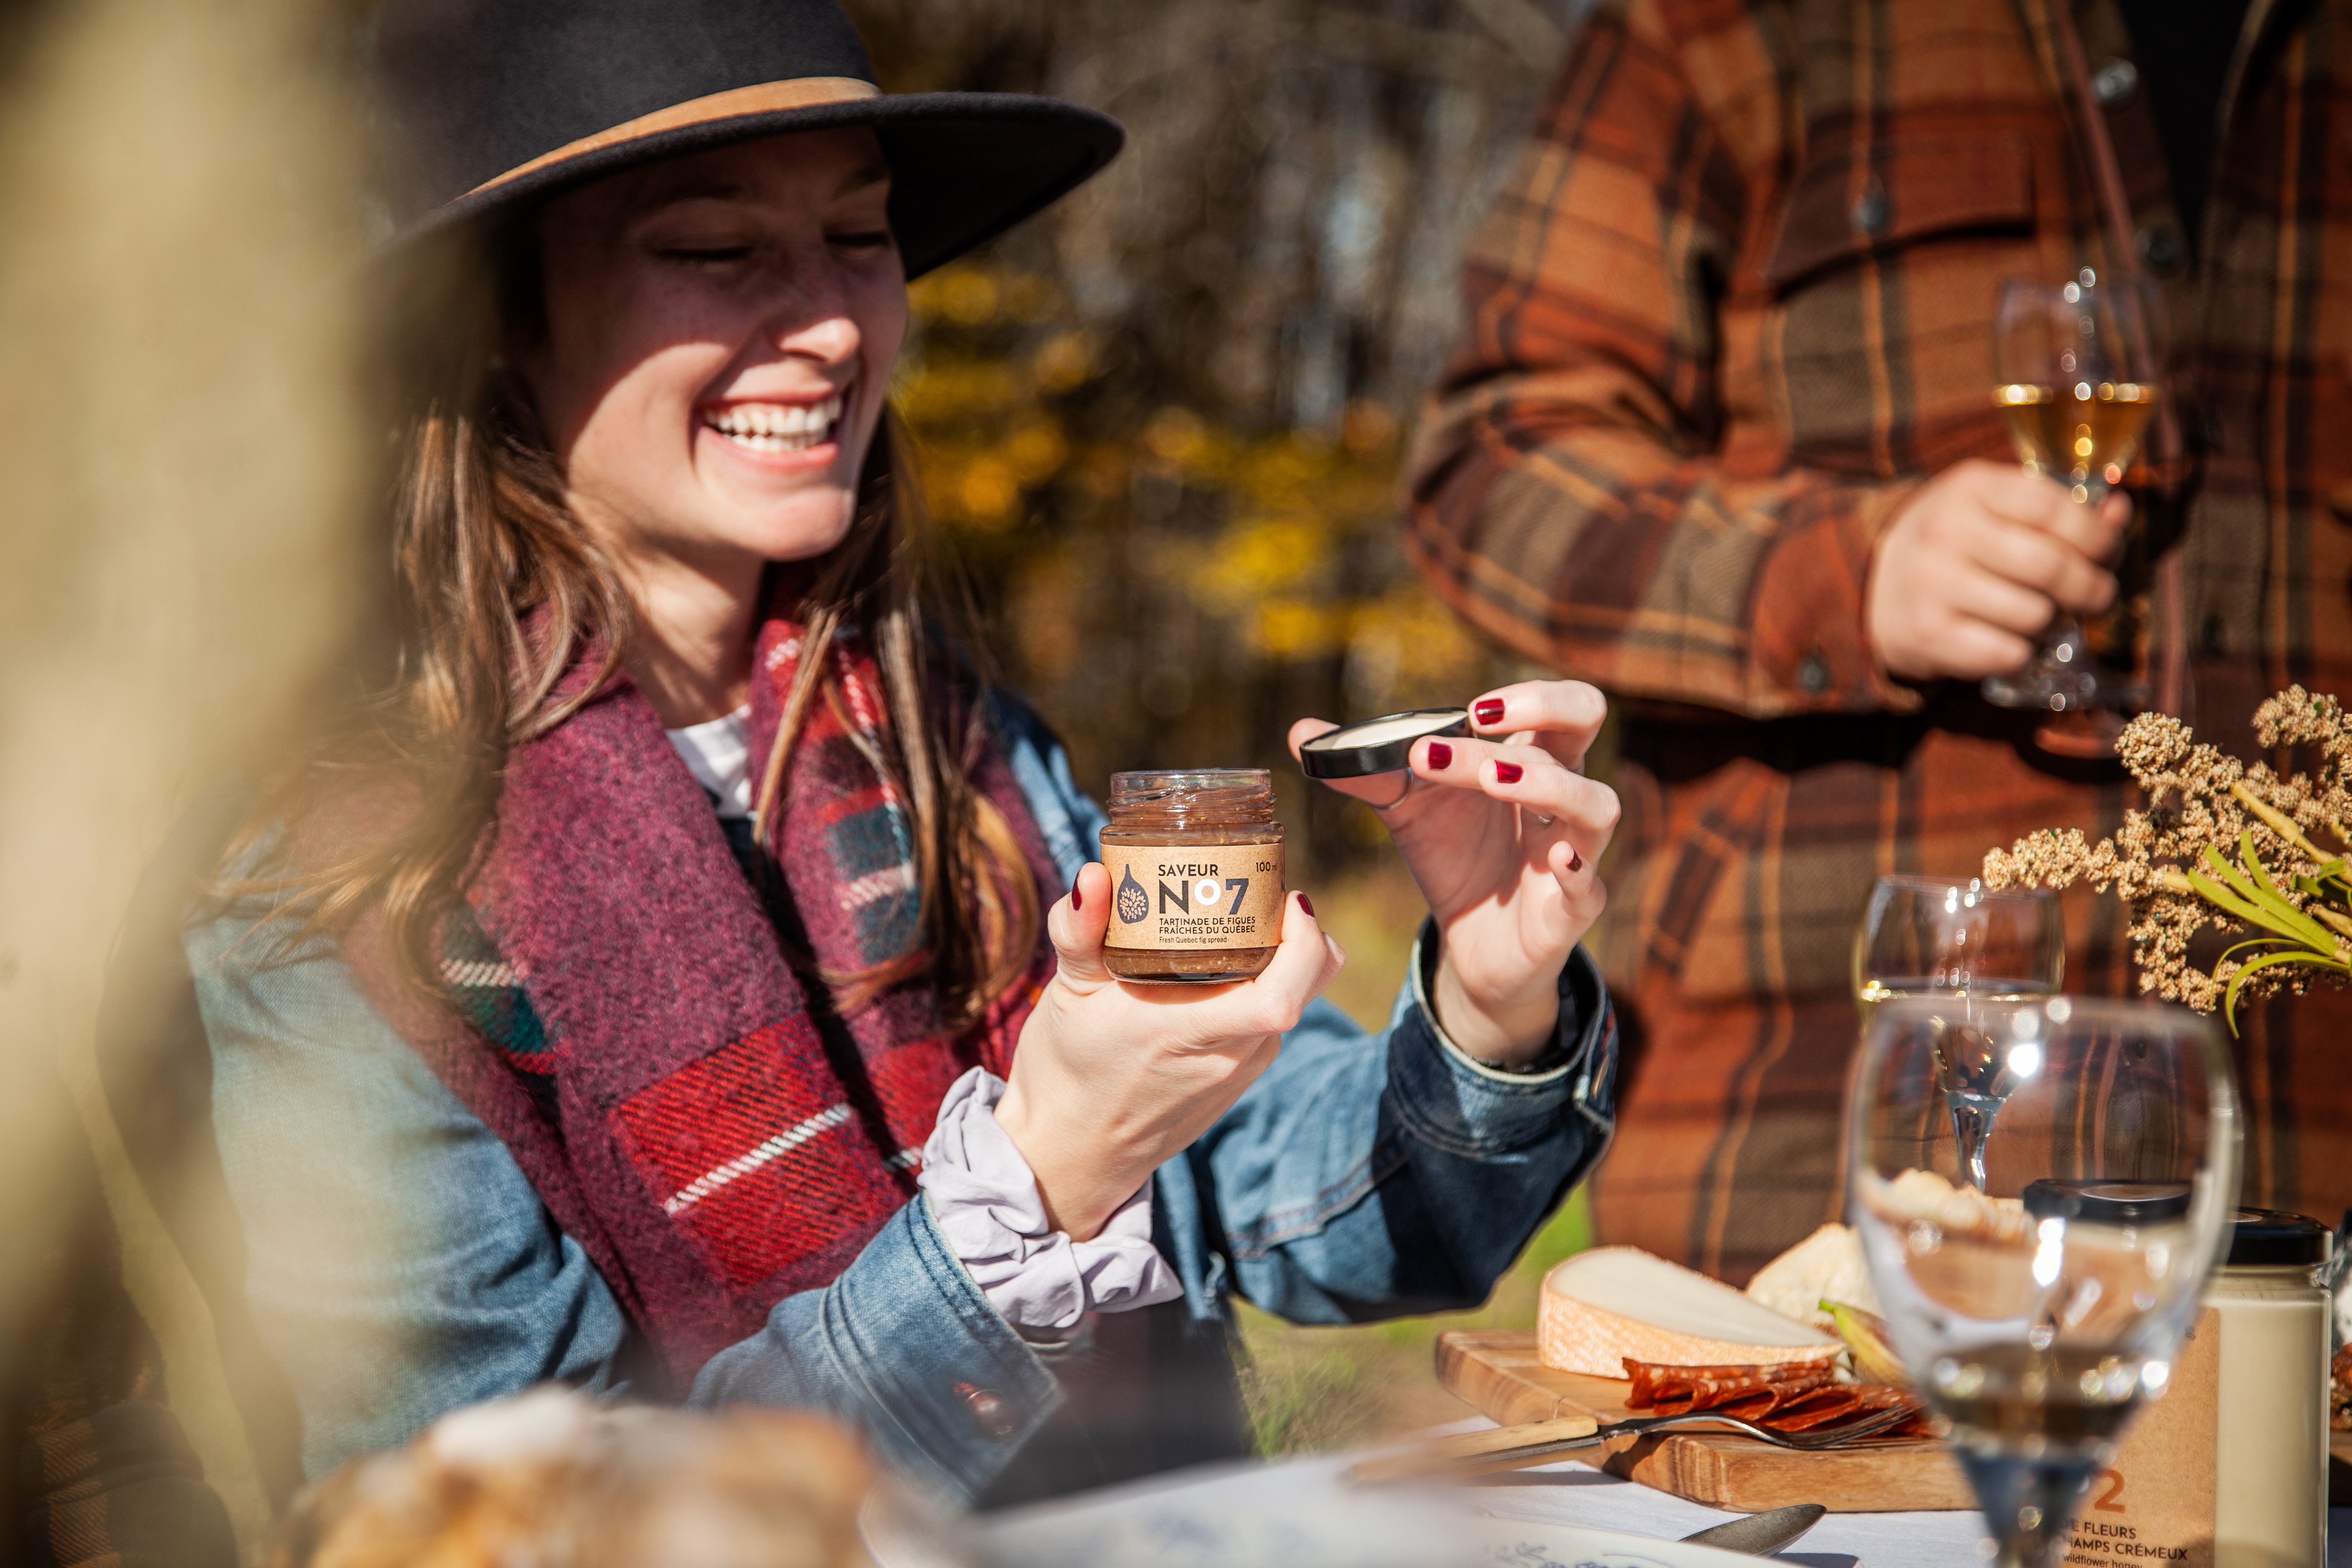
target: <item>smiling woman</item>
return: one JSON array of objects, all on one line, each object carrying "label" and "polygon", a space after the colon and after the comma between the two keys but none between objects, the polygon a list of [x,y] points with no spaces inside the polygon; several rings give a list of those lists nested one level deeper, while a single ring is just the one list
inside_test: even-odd
[{"label": "smiling woman", "polygon": [[1602,901],[1591,868],[1615,823],[1614,797],[1574,769],[1601,717],[1591,689],[1531,683],[1490,695],[1458,759],[1415,758],[1423,787],[1391,816],[1434,914],[1391,1028],[1373,1041],[1318,996],[1343,961],[1301,895],[1275,906],[1263,970],[1171,1000],[1108,973],[1101,812],[1073,785],[1063,749],[944,606],[884,399],[908,315],[905,280],[1050,201],[1116,151],[1116,127],[1073,105],[975,95],[879,96],[832,0],[490,0],[383,40],[396,153],[440,168],[383,267],[456,268],[496,304],[487,321],[449,308],[399,322],[404,354],[424,366],[404,418],[393,526],[405,616],[401,669],[362,724],[270,791],[188,936],[228,1181],[247,1232],[250,1316],[299,1403],[310,1471],[404,1439],[450,1407],[550,1379],[697,1403],[809,1406],[852,1424],[893,1463],[950,1490],[1009,1499],[1246,1451],[1227,1338],[1233,1295],[1317,1322],[1475,1302],[1606,1140],[1615,1053],[1606,998],[1577,943]]},{"label": "smiling woman", "polygon": [[[666,161],[555,199],[537,217],[545,303],[540,331],[514,354],[551,445],[563,465],[571,509],[614,553],[638,602],[655,608],[631,672],[671,727],[720,717],[742,703],[748,673],[747,616],[766,563],[812,560],[837,547],[852,527],[862,474],[908,320],[904,274],[888,226],[889,173],[873,132],[848,128],[762,140]],[[723,645],[740,656],[713,686],[695,651]]]}]

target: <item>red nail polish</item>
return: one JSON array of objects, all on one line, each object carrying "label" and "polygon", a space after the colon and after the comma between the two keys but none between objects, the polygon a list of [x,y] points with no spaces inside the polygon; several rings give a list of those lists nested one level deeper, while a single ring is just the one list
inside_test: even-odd
[{"label": "red nail polish", "polygon": [[1305,891],[1299,891],[1295,894],[1301,909],[1310,917],[1314,917],[1313,904]]},{"label": "red nail polish", "polygon": [[1440,742],[1433,742],[1427,747],[1426,757],[1427,766],[1433,770],[1444,770],[1449,767],[1453,759],[1453,751],[1449,744]]},{"label": "red nail polish", "polygon": [[1523,778],[1524,769],[1520,764],[1498,761],[1496,764],[1496,776],[1498,783],[1507,784],[1518,783]]},{"label": "red nail polish", "polygon": [[1481,725],[1490,726],[1500,722],[1504,716],[1505,705],[1501,699],[1491,699],[1482,700],[1475,704],[1474,710],[1475,719]]},{"label": "red nail polish", "polygon": [[1571,847],[1571,852],[1568,867],[1569,871],[1572,873],[1581,870],[1584,864],[1579,853]]},{"label": "red nail polish", "polygon": [[1083,909],[1083,898],[1077,879],[1074,879],[1071,892],[1071,902],[1074,912]]}]

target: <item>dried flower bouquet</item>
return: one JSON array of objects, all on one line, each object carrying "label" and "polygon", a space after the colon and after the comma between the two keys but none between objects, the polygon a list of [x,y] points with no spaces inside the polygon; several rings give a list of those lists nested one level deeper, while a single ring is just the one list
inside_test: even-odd
[{"label": "dried flower bouquet", "polygon": [[[2147,809],[2127,811],[2120,831],[2093,847],[2080,829],[2042,829],[1986,857],[1983,874],[1990,886],[2063,888],[2083,879],[2103,892],[2112,886],[2132,910],[2130,931],[2143,990],[2209,1013],[2219,1006],[2232,1024],[2240,997],[2304,991],[2315,975],[2352,976],[2352,732],[2336,700],[2294,686],[2263,704],[2255,716],[2256,735],[2265,751],[2286,745],[2315,745],[2322,755],[2318,777],[2281,776],[2259,762],[2250,766],[2195,740],[2189,728],[2167,715],[2145,714],[2132,721],[2116,742],[2116,753],[2144,790]],[[2240,938],[2206,973],[2189,962],[2190,942],[2208,926]],[[2343,848],[2323,849],[2310,835],[2323,831]]]}]

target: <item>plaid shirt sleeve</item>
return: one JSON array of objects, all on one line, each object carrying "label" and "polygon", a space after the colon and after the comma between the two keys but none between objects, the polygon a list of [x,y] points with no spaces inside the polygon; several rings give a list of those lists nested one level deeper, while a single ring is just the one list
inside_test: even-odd
[{"label": "plaid shirt sleeve", "polygon": [[1624,695],[1702,704],[1754,717],[1825,710],[1912,710],[1920,698],[1877,666],[1863,630],[1863,595],[1874,539],[1916,489],[1911,482],[1871,483],[1790,466],[1779,395],[1764,384],[1727,384],[1718,367],[1758,361],[1731,333],[1761,327],[1764,312],[1723,310],[1728,280],[1749,278],[1780,205],[1780,158],[1737,120],[1737,77],[1761,69],[1758,23],[1739,0],[1610,0],[1588,21],[1549,94],[1513,176],[1473,239],[1465,265],[1468,333],[1441,383],[1412,462],[1409,549],[1434,589],[1466,618],[1515,649]]}]

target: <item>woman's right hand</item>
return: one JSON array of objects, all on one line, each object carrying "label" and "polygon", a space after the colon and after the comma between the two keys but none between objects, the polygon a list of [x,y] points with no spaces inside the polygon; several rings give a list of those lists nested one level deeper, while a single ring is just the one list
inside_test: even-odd
[{"label": "woman's right hand", "polygon": [[1076,1240],[1088,1239],[1165,1163],[1207,1131],[1274,1059],[1283,1036],[1339,972],[1345,955],[1318,925],[1301,894],[1287,895],[1279,948],[1268,967],[1253,980],[1213,986],[1123,984],[1103,968],[1102,951],[1113,898],[1110,878],[1098,862],[1081,869],[1071,894],[1049,910],[1046,928],[1059,956],[1059,969],[1024,1025],[996,1118],[1028,1163],[1053,1225]]}]

